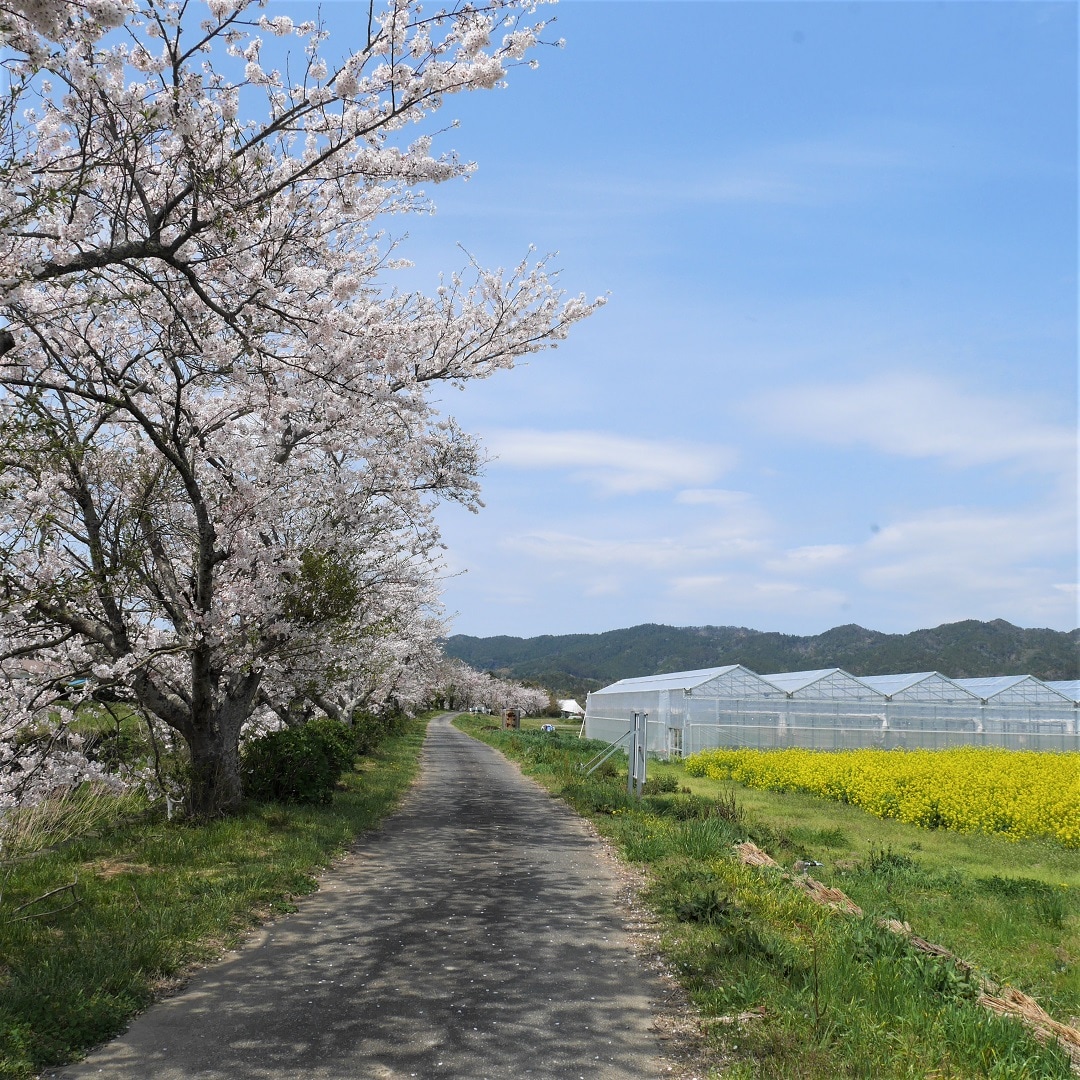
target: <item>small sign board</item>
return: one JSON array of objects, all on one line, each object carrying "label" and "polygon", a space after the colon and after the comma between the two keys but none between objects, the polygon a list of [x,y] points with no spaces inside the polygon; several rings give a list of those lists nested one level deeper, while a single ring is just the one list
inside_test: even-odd
[{"label": "small sign board", "polygon": [[503,713],[503,725],[504,729],[520,729],[520,715],[517,709],[506,709]]}]

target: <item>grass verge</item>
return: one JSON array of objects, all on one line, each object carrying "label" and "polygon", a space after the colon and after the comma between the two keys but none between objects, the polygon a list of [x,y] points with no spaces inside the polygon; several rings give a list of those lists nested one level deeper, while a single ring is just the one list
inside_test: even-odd
[{"label": "grass verge", "polygon": [[65,843],[58,849],[0,866],[0,1078],[25,1080],[44,1067],[66,1063],[121,1031],[136,1012],[180,981],[188,968],[212,960],[254,925],[293,909],[295,898],[316,889],[316,874],[344,851],[358,833],[375,826],[397,804],[416,773],[427,717],[420,717],[365,758],[343,780],[330,805],[321,806],[251,805],[239,816],[206,825],[169,824],[157,817],[116,823]]},{"label": "grass verge", "polygon": [[[1053,1080],[1072,1076],[1068,1058],[1057,1045],[1042,1045],[1018,1022],[992,1015],[976,1003],[977,982],[948,962],[915,952],[904,939],[877,926],[878,918],[905,918],[918,933],[952,949],[987,974],[1033,994],[1062,1021],[1080,1013],[1080,891],[1075,884],[1080,855],[1039,844],[986,845],[988,839],[949,836],[870,818],[861,812],[808,799],[792,812],[789,796],[778,806],[727,784],[688,782],[680,767],[663,765],[652,769],[653,793],[637,804],[625,791],[625,757],[585,779],[577,766],[600,746],[565,735],[498,731],[484,718],[462,718],[458,725],[500,749],[596,823],[630,861],[646,864],[649,882],[646,898],[662,919],[662,947],[706,1025],[714,1076],[784,1080],[992,1078],[996,1080]],[[750,838],[785,866],[813,857],[815,877],[845,890],[864,910],[865,918],[851,918],[815,905],[776,874],[743,866],[732,857],[733,843]],[[888,825],[888,836],[861,826]],[[833,809],[846,812],[842,822],[833,819]],[[955,857],[970,844],[965,860]]]},{"label": "grass verge", "polygon": [[1061,1019],[1080,1017],[1080,853],[1049,841],[1012,841],[1000,836],[933,830],[875,817],[857,808],[802,794],[759,791],[705,778],[687,778],[681,769],[666,766],[697,794],[710,799],[734,789],[748,816],[765,822],[799,848],[800,856],[823,863],[812,872],[820,880],[840,888],[868,912],[909,922],[921,936],[943,945],[970,962],[1033,995],[1051,1013]]}]

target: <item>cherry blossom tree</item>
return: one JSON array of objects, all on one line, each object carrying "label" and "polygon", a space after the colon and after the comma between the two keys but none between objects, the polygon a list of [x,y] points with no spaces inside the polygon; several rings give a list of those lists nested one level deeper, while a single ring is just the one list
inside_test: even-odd
[{"label": "cherry blossom tree", "polygon": [[538,715],[550,704],[550,696],[547,691],[512,681],[498,678],[489,673],[479,671],[459,660],[447,660],[436,675],[436,687],[433,697],[442,707],[458,710],[480,707],[495,713],[508,709],[514,709],[525,715]]},{"label": "cherry blossom tree", "polygon": [[[261,15],[247,0],[151,1],[111,34],[94,35],[125,11],[105,8],[89,31],[7,62],[13,89],[0,113],[4,149],[0,153],[0,652],[6,725],[29,726],[94,696],[124,701],[181,734],[191,754],[190,814],[203,817],[230,811],[241,798],[236,757],[241,728],[261,708],[287,719],[306,706],[338,716],[392,688],[411,664],[430,654],[440,627],[433,585],[439,565],[433,506],[443,498],[478,507],[479,448],[433,404],[431,387],[483,378],[559,341],[596,304],[562,295],[542,261],[491,272],[471,265],[425,294],[392,288],[396,242],[383,231],[389,215],[428,207],[417,186],[462,177],[470,168],[451,154],[437,155],[424,123],[453,92],[496,87],[539,41],[544,26],[529,3],[501,0],[428,12],[413,0],[367,8],[360,43],[336,64],[319,27]],[[263,62],[267,35],[293,42],[290,75]],[[53,34],[44,4],[19,16]]]},{"label": "cherry blossom tree", "polygon": [[33,59],[44,59],[48,54],[49,42],[83,40],[92,40],[123,24],[133,7],[131,0],[20,0],[0,0],[0,44]]}]

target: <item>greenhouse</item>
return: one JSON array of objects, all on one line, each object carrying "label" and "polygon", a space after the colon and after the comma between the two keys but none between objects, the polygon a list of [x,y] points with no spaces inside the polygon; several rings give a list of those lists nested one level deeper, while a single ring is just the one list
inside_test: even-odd
[{"label": "greenhouse", "polygon": [[856,677],[838,668],[759,675],[738,664],[721,667],[622,680],[588,695],[584,731],[586,736],[611,743],[628,736],[636,712],[645,719],[647,751],[675,758],[707,748],[741,746],[760,748],[794,746],[810,748],[1000,746],[1019,749],[1080,750],[1078,682],[1050,684],[1028,675],[978,679],[951,679],[938,672]]},{"label": "greenhouse", "polygon": [[1064,681],[1049,681],[1044,684],[1067,697],[1075,703],[1080,705],[1080,680],[1068,680]]}]

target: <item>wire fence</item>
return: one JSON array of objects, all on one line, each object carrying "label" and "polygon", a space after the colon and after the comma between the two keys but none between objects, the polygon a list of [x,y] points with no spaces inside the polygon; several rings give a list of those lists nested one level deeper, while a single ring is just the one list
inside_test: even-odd
[{"label": "wire fence", "polygon": [[[975,716],[926,715],[889,715],[879,712],[859,714],[834,710],[786,712],[744,712],[721,714],[714,720],[696,721],[683,716],[670,717],[667,722],[650,717],[646,723],[646,751],[666,757],[679,757],[714,748],[776,748],[795,747],[826,750],[869,748],[943,749],[964,746],[987,747],[1054,752],[1080,752],[1080,737],[1075,716],[1031,717],[1031,710],[1017,709],[1010,714],[1000,707]],[[612,743],[630,730],[631,719],[611,714],[586,714],[585,735]]]}]

